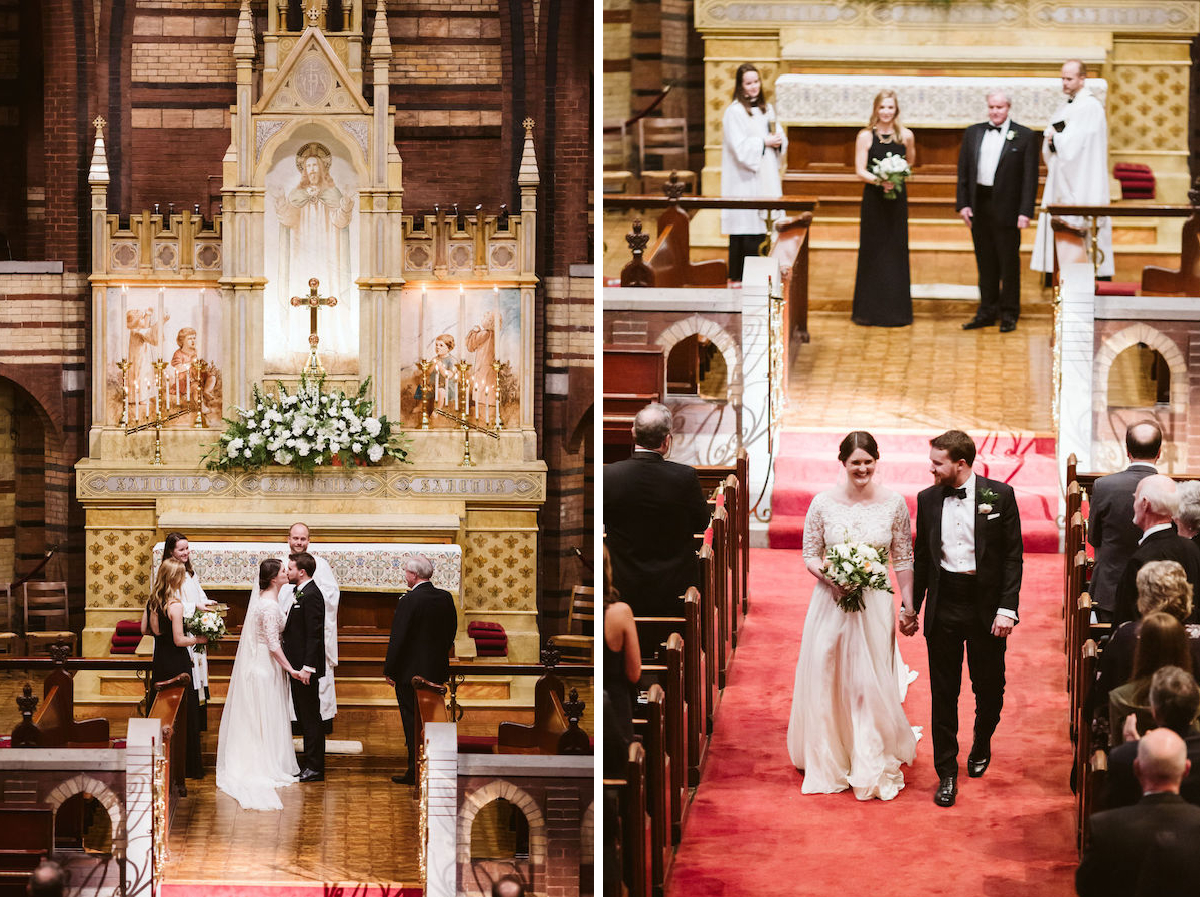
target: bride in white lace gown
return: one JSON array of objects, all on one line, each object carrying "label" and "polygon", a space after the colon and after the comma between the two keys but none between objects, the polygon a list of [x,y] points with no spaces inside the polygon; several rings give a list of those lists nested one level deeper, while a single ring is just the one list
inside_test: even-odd
[{"label": "bride in white lace gown", "polygon": [[279,589],[287,582],[287,572],[278,558],[261,561],[259,572],[259,586],[251,597],[243,625],[220,724],[216,771],[217,787],[236,799],[243,809],[278,810],[283,808],[276,788],[294,784],[299,770],[291,736],[289,676],[295,672],[282,652],[280,637],[284,622],[278,604]]},{"label": "bride in white lace gown", "polygon": [[864,610],[846,613],[836,604],[841,592],[824,574],[826,548],[842,542],[863,542],[888,550],[905,607],[912,607],[912,542],[910,516],[903,497],[872,482],[879,449],[871,434],[856,430],[842,441],[838,457],[846,469],[846,482],[815,496],[805,518],[803,553],[806,566],[817,578],[803,629],[787,737],[789,756],[796,767],[804,771],[802,793],[833,793],[852,788],[858,800],[894,798],[905,785],[900,766],[913,762],[919,731],[910,726],[901,705],[910,676],[896,646],[894,597],[886,591],[869,590],[864,593]]}]

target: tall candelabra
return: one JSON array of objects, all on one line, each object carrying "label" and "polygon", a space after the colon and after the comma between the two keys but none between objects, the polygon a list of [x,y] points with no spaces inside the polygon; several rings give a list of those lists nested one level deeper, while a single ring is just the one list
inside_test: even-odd
[{"label": "tall candelabra", "polygon": [[121,414],[118,422],[127,436],[146,430],[154,430],[154,448],[153,465],[163,465],[161,434],[162,428],[172,420],[194,414],[193,427],[203,427],[202,386],[207,362],[200,360],[191,362],[185,390],[181,390],[176,379],[174,396],[167,382],[166,369],[170,365],[160,357],[151,362],[154,372],[153,396],[148,382],[145,397],[141,395],[139,385],[135,383],[135,392],[131,395],[128,373],[132,363],[125,359],[118,361],[117,365],[122,375],[120,392]]},{"label": "tall candelabra", "polygon": [[453,365],[455,393],[450,409],[446,407],[451,377],[447,377],[445,387],[441,385],[441,370],[435,371],[435,381],[431,391],[429,371],[437,361],[423,358],[416,362],[421,374],[421,429],[429,429],[430,414],[443,416],[458,425],[463,434],[463,455],[459,466],[476,466],[470,455],[470,434],[472,430],[497,440],[504,427],[502,416],[503,393],[500,376],[503,363],[493,360],[490,365],[495,379],[495,391],[491,391],[490,386],[484,388],[484,394],[480,396],[478,385],[471,377],[472,365],[462,360]]}]

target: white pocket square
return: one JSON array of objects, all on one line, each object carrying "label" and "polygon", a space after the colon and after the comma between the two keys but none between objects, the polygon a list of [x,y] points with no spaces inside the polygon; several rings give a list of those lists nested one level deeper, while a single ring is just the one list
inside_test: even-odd
[{"label": "white pocket square", "polygon": [[1000,516],[999,512],[988,515],[987,519],[989,520],[996,519]]}]

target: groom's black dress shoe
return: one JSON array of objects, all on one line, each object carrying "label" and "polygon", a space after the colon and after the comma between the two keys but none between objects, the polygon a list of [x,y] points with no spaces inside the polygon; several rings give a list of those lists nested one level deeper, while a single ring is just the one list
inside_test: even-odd
[{"label": "groom's black dress shoe", "polygon": [[996,321],[995,318],[989,318],[977,316],[970,321],[962,325],[962,330],[972,330],[995,325]]},{"label": "groom's black dress shoe", "polygon": [[968,776],[974,778],[982,777],[990,763],[990,755],[986,755],[979,760],[968,756],[967,765]]},{"label": "groom's black dress shoe", "polygon": [[1016,327],[1016,321],[1012,319],[1008,319],[1001,321],[999,332],[1006,333],[1015,331]]},{"label": "groom's black dress shoe", "polygon": [[407,772],[404,774],[396,774],[391,777],[392,781],[397,784],[410,785],[415,784],[415,776],[412,774]]},{"label": "groom's black dress shoe", "polygon": [[946,808],[954,805],[957,792],[957,782],[955,776],[948,776],[940,779],[939,785],[934,798],[935,803]]},{"label": "groom's black dress shoe", "polygon": [[305,783],[315,781],[324,781],[325,777],[323,773],[310,769],[305,769],[300,774],[298,779],[301,783]]}]

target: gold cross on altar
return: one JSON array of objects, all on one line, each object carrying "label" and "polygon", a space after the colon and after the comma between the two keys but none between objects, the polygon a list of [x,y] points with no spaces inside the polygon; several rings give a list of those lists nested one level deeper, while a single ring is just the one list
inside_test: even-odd
[{"label": "gold cross on altar", "polygon": [[310,310],[310,333],[309,338],[310,354],[303,370],[306,374],[320,376],[324,374],[324,370],[318,358],[317,349],[319,342],[317,326],[317,312],[319,307],[323,306],[332,308],[337,305],[338,300],[336,296],[322,297],[318,295],[319,282],[317,278],[310,278],[308,282],[311,292],[306,296],[292,296],[290,302],[293,307],[308,306]]}]

